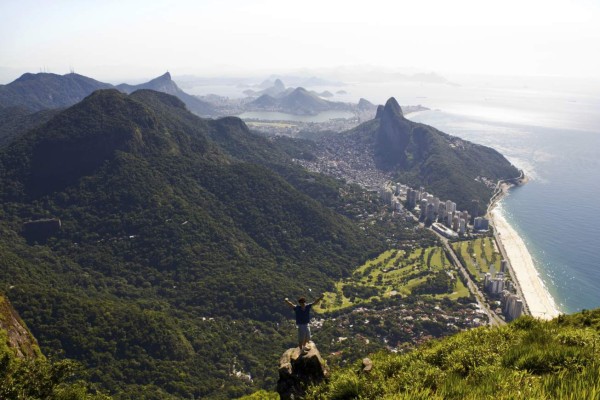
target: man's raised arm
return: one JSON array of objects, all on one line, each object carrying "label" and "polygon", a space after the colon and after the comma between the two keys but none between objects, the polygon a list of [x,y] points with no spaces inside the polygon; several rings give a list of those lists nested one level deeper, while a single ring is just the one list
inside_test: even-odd
[{"label": "man's raised arm", "polygon": [[290,301],[289,298],[285,298],[284,300],[286,303],[287,304],[291,307],[289,308],[294,308],[295,306],[295,304]]},{"label": "man's raised arm", "polygon": [[315,300],[315,301],[311,304],[316,305],[324,298],[324,294],[321,294],[321,296]]}]

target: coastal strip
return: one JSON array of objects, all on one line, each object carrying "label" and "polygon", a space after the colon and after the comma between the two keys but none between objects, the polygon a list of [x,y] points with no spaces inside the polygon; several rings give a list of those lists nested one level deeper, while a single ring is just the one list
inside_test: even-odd
[{"label": "coastal strip", "polygon": [[[530,314],[536,318],[547,319],[552,319],[560,314],[553,299],[544,285],[536,269],[532,258],[523,240],[496,207],[493,207],[489,213],[493,225],[496,232],[495,236],[502,254],[507,258],[514,280]],[[502,184],[505,185],[502,190],[505,194],[511,185]],[[500,199],[496,199],[496,203]]]}]

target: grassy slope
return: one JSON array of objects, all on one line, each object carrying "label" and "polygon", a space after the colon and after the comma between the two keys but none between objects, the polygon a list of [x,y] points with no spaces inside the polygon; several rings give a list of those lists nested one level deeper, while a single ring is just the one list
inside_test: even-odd
[{"label": "grassy slope", "polygon": [[598,362],[599,350],[600,309],[561,317],[545,323],[526,316],[509,325],[498,328],[483,327],[460,333],[454,336],[430,342],[417,350],[404,354],[379,353],[373,356],[373,371],[369,374],[361,374],[359,366],[355,365],[341,370],[334,371],[328,383],[311,389],[310,399],[509,399],[597,399],[600,395],[600,366]]}]

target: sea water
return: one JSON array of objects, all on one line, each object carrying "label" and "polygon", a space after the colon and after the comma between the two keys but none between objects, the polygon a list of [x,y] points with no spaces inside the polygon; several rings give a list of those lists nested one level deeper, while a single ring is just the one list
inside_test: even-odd
[{"label": "sea water", "polygon": [[509,195],[500,203],[500,210],[526,243],[540,276],[562,312],[569,312],[600,307],[600,125],[596,131],[586,131],[561,128],[542,127],[533,125],[503,123],[494,118],[486,121],[479,112],[470,117],[467,112],[462,115],[440,111],[429,111],[413,115],[411,119],[431,125],[445,132],[497,149],[518,167],[523,169],[532,178],[527,185],[511,190]]}]

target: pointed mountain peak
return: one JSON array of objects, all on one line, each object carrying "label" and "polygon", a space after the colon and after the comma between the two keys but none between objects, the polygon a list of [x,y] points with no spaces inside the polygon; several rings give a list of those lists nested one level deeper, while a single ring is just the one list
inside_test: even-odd
[{"label": "pointed mountain peak", "polygon": [[399,104],[395,98],[391,96],[387,101],[383,110],[384,114],[388,114],[392,113],[403,117],[403,113],[401,108]]},{"label": "pointed mountain peak", "polygon": [[159,81],[171,81],[172,79],[170,73],[167,71],[166,73],[154,79],[154,80]]},{"label": "pointed mountain peak", "polygon": [[358,102],[358,107],[362,109],[373,108],[376,106],[365,98],[360,98]]},{"label": "pointed mountain peak", "polygon": [[378,105],[377,107],[376,114],[375,118],[378,119],[382,117],[384,110],[384,106],[382,105]]},{"label": "pointed mountain peak", "polygon": [[285,86],[283,82],[279,79],[276,79],[273,85],[273,87],[281,91],[285,90]]}]

